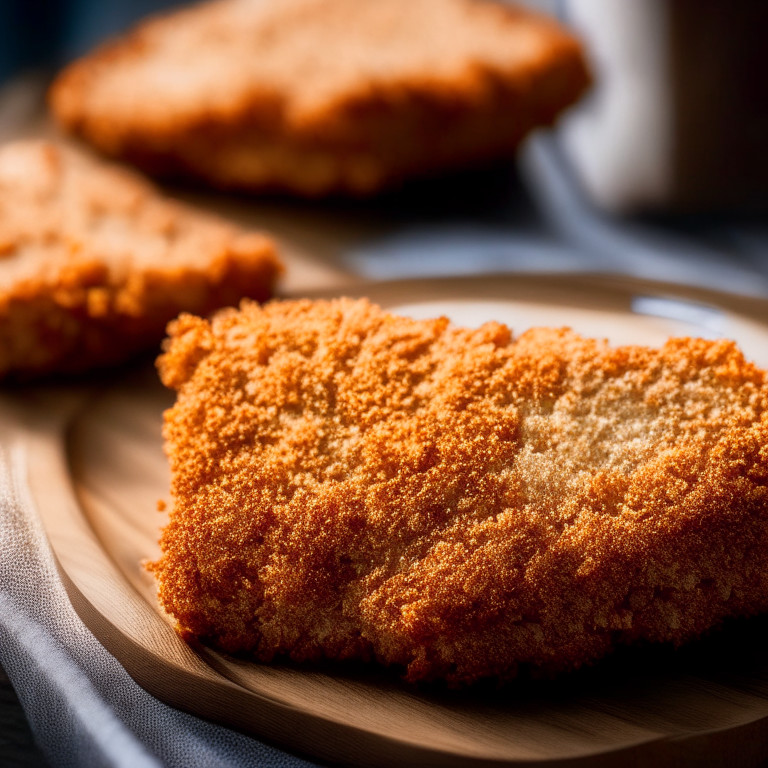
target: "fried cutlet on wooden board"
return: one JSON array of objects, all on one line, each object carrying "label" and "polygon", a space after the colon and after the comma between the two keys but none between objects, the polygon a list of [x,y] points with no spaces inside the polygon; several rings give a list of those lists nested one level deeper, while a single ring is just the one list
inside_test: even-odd
[{"label": "fried cutlet on wooden board", "polygon": [[551,124],[559,113],[579,98],[590,81],[581,47],[573,35],[545,15],[486,0],[218,0],[155,18],[68,67],[52,86],[51,107],[60,124],[108,154],[132,161],[151,172],[189,175],[222,187],[250,190],[280,190],[313,197],[333,193],[369,194],[407,178],[510,156],[525,135],[535,126]]},{"label": "fried cutlet on wooden board", "polygon": [[177,390],[177,403],[165,414],[165,441],[171,466],[173,510],[161,540],[162,556],[153,566],[161,602],[182,630],[230,652],[248,652],[264,662],[284,654],[295,660],[366,659],[403,666],[411,681],[441,679],[458,686],[486,677],[512,679],[522,664],[548,673],[577,668],[606,654],[618,644],[646,641],[688,642],[728,617],[754,614],[768,609],[768,382],[766,373],[744,359],[734,342],[673,338],[660,348],[613,346],[563,329],[532,329],[515,338],[506,326],[491,322],[475,330],[451,326],[445,318],[417,321],[389,314],[364,300],[291,301],[224,311],[210,322],[186,314],[173,323],[159,368],[164,384]]},{"label": "fried cutlet on wooden board", "polygon": [[266,300],[282,268],[271,240],[262,234],[244,231],[215,217],[164,198],[153,186],[132,172],[91,159],[64,146],[44,141],[19,141],[0,148],[0,378],[10,376],[26,377],[57,372],[73,372],[119,363],[161,342],[167,322],[183,310],[204,314],[239,301],[243,297]]}]

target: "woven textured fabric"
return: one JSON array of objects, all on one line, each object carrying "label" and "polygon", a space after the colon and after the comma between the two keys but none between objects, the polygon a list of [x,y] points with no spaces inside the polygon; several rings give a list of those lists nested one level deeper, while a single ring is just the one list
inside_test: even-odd
[{"label": "woven textured fabric", "polygon": [[0,435],[0,641],[0,662],[13,684],[30,721],[36,739],[52,767],[77,766],[120,768],[158,768],[166,765],[181,768],[209,768],[247,766],[263,768],[299,768],[311,764],[235,732],[168,707],[141,689],[82,623],[69,602],[33,502],[26,491],[26,457],[22,448]]}]

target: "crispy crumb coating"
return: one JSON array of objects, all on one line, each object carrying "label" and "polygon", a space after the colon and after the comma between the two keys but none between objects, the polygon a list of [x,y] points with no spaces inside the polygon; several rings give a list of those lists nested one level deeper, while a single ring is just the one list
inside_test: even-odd
[{"label": "crispy crumb coating", "polygon": [[158,363],[163,382],[178,391],[177,403],[165,414],[165,438],[172,471],[173,512],[161,539],[162,557],[153,566],[161,603],[182,629],[231,652],[251,652],[263,662],[283,653],[295,660],[372,658],[406,667],[409,681],[442,679],[459,686],[486,676],[510,679],[522,663],[549,672],[572,669],[601,657],[617,644],[641,640],[685,643],[728,617],[752,614],[768,609],[768,388],[765,372],[746,361],[733,342],[673,338],[660,349],[631,346],[612,348],[604,341],[582,338],[567,329],[532,329],[514,340],[508,327],[491,322],[476,330],[454,327],[444,318],[421,321],[392,316],[368,302],[343,299],[327,302],[292,301],[225,311],[209,322],[185,314],[170,326],[171,337]]},{"label": "crispy crumb coating", "polygon": [[282,269],[271,240],[260,234],[246,232],[213,217],[164,198],[148,183],[133,173],[88,158],[70,149],[46,141],[20,141],[0,148],[0,377],[25,377],[56,372],[74,372],[121,362],[143,350],[159,344],[168,321],[184,310],[204,314],[247,297],[264,300],[270,297],[275,280]]},{"label": "crispy crumb coating", "polygon": [[51,91],[51,107],[60,124],[108,154],[135,162],[151,172],[190,175],[223,187],[251,190],[280,190],[310,196],[334,193],[368,194],[412,176],[480,163],[511,154],[525,135],[535,126],[551,124],[560,111],[576,102],[590,80],[580,43],[552,19],[502,3],[470,0],[217,0],[146,21],[132,32],[74,63],[59,76]]}]

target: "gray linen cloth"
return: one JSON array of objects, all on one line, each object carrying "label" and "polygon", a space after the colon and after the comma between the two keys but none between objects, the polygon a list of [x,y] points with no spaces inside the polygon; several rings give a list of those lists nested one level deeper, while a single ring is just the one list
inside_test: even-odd
[{"label": "gray linen cloth", "polygon": [[257,766],[265,768],[299,768],[310,763],[226,728],[209,723],[163,704],[139,687],[87,629],[73,609],[58,574],[52,552],[33,503],[26,492],[24,452],[0,434],[0,660],[16,690],[29,719],[36,741],[51,765],[126,768]]},{"label": "gray linen cloth", "polygon": [[[143,691],[85,627],[70,605],[33,503],[25,493],[25,457],[0,428],[0,660],[19,695],[39,745],[52,766],[104,766],[109,768],[252,766],[271,767],[306,766],[310,763],[243,735],[170,708]],[[536,212],[532,226],[511,225],[502,215],[496,223],[469,217],[434,223],[412,223],[342,255],[351,270],[375,279],[498,272],[578,272],[611,273],[708,287],[751,296],[768,296],[768,228],[700,222],[691,229],[675,232],[641,224],[619,224],[591,208],[568,169],[569,165],[552,136],[542,135],[530,141],[521,158],[521,171]],[[620,158],[638,172],[632,175],[607,152],[592,153],[598,159],[605,158],[600,177],[610,191],[602,196],[592,189],[594,199],[619,200],[616,184],[635,183],[625,196],[631,202],[637,195],[637,183],[658,167],[648,157],[621,149]],[[38,89],[23,81],[1,89],[0,139],[19,134],[39,105]],[[588,187],[591,177],[585,170],[585,149],[605,141],[588,120],[576,122],[565,142]],[[644,116],[633,131],[615,133],[624,142],[639,134],[641,147],[662,147]],[[580,20],[579,9],[596,8],[579,0],[537,0],[541,6],[561,6]],[[643,116],[658,114],[636,98],[632,102]],[[617,78],[614,92],[624,99],[628,88]],[[595,105],[611,105],[609,95]]]},{"label": "gray linen cloth", "polygon": [[[310,763],[243,735],[170,708],[143,691],[85,627],[72,608],[56,569],[54,559],[34,506],[24,491],[25,457],[0,428],[0,661],[20,697],[38,744],[52,766],[75,766],[212,768],[218,766],[294,767]],[[342,254],[350,268],[366,277],[383,278],[492,272],[589,272],[612,273],[704,286],[752,296],[768,296],[768,233],[764,229],[724,226],[677,234],[644,225],[618,224],[588,207],[553,139],[545,135],[531,141],[522,156],[521,170],[536,213],[532,227],[511,226],[502,216],[497,223],[458,217],[450,222],[394,227],[391,235]]]},{"label": "gray linen cloth", "polygon": [[[256,766],[267,768],[297,768],[311,764],[246,736],[168,707],[140,688],[88,630],[73,609],[58,574],[54,557],[33,504],[25,492],[25,458],[0,422],[0,661],[15,689],[31,725],[35,740],[52,767],[158,768],[162,766],[193,768]],[[40,77],[35,74],[14,80],[0,88],[0,142],[37,133],[43,87]],[[0,753],[0,766],[8,765],[7,756]]]}]

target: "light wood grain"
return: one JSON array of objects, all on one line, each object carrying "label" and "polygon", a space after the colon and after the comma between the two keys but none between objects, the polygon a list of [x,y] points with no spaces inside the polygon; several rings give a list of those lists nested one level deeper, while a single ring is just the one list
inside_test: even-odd
[{"label": "light wood grain", "polygon": [[[164,701],[302,753],[348,765],[497,765],[702,765],[760,765],[768,758],[768,617],[731,623],[722,631],[677,652],[666,647],[623,649],[595,667],[552,681],[521,681],[499,690],[484,686],[467,692],[408,686],[393,673],[373,666],[266,666],[183,643],[156,604],[153,582],[140,563],[157,555],[157,537],[165,516],[155,511],[158,498],[168,500],[168,475],[160,433],[162,411],[173,401],[149,367],[87,390],[18,396],[14,409],[18,435],[29,454],[29,482],[76,609],[88,626],[140,684]],[[529,322],[571,320],[575,328],[625,341],[657,343],[668,335],[691,331],[684,323],[630,314],[632,295],[669,293],[668,287],[585,279],[531,277],[407,282],[354,287],[344,292],[367,295],[387,307],[405,306],[422,313],[441,306],[485,320],[484,313],[514,317],[519,331]],[[753,301],[740,316],[728,308],[723,317],[724,328],[757,356],[768,352],[767,306]],[[729,297],[698,293],[688,298],[728,307]]]}]

